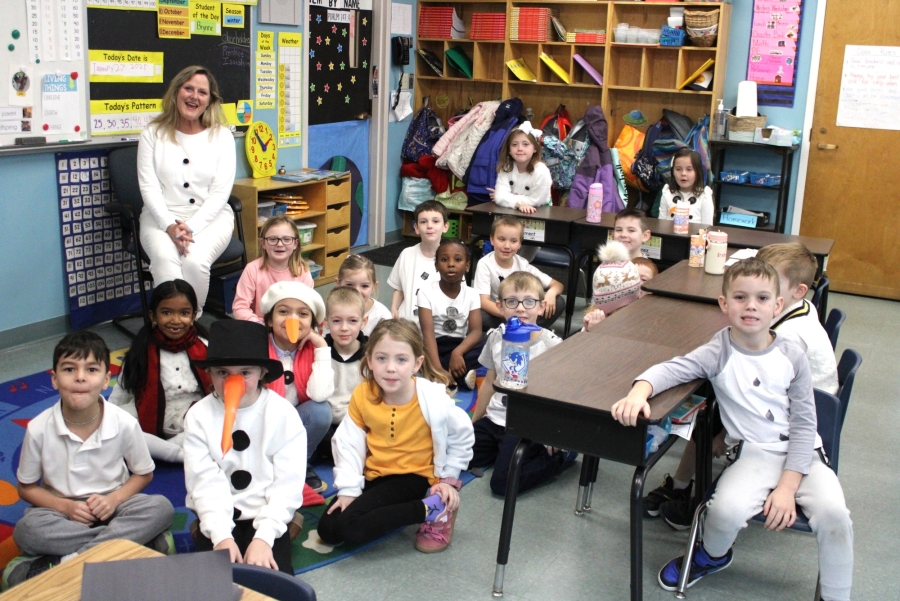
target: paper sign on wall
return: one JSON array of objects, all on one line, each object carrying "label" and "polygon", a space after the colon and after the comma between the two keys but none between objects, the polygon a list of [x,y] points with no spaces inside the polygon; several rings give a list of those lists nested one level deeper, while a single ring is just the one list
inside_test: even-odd
[{"label": "paper sign on wall", "polygon": [[836,123],[839,126],[891,130],[900,130],[900,115],[897,111],[897,107],[900,103],[900,47],[846,45]]},{"label": "paper sign on wall", "polygon": [[49,134],[76,133],[82,130],[84,124],[80,123],[78,88],[78,81],[69,74],[48,74],[44,76],[42,91],[42,101],[40,121],[42,130]]},{"label": "paper sign on wall", "polygon": [[90,82],[117,82],[163,83],[163,70],[164,54],[160,52],[127,51],[111,50],[89,50]]},{"label": "paper sign on wall", "polygon": [[223,26],[233,28],[244,28],[244,6],[237,4],[223,3],[222,7],[223,19]]},{"label": "paper sign on wall", "polygon": [[91,116],[91,131],[93,136],[103,136],[125,134],[137,134],[144,130],[153,118],[162,112],[162,101],[158,99],[128,99],[124,100],[103,100],[90,102]]}]

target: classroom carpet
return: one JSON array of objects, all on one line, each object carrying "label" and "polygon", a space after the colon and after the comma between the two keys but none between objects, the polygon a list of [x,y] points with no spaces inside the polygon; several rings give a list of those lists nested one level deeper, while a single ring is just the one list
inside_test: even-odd
[{"label": "classroom carpet", "polygon": [[[19,498],[16,488],[16,470],[18,466],[24,434],[29,421],[58,401],[58,395],[52,387],[49,370],[0,383],[0,571],[13,558],[20,554],[12,537],[13,529],[29,505]],[[399,530],[366,544],[331,547],[321,542],[317,535],[316,526],[331,497],[337,492],[333,484],[332,463],[322,463],[313,466],[316,472],[329,486],[323,494],[326,504],[301,508],[304,519],[303,529],[293,544],[292,557],[296,575],[338,561],[381,542]],[[143,492],[149,494],[162,494],[175,506],[175,518],[171,529],[177,553],[188,553],[195,549],[190,533],[190,525],[195,516],[185,505],[186,492],[182,465],[157,461],[153,481]],[[454,398],[458,406],[471,414],[474,409],[476,395],[474,391],[460,391]],[[107,398],[114,384],[127,348],[112,353],[111,360],[112,381],[110,387],[103,394]],[[463,472],[460,477],[465,485],[475,477],[470,472]]]}]

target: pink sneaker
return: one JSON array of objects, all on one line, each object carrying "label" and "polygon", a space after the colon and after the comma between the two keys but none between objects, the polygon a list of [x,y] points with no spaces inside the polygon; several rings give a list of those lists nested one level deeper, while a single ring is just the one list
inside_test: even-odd
[{"label": "pink sneaker", "polygon": [[423,523],[420,527],[417,533],[415,546],[418,551],[425,553],[435,553],[440,552],[447,548],[451,541],[457,512],[449,512],[449,519],[443,522]]}]

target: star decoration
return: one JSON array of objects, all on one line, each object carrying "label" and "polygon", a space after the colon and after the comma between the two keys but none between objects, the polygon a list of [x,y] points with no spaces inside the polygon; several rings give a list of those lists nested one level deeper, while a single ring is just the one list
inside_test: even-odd
[{"label": "star decoration", "polygon": [[316,87],[314,83],[310,85],[310,90],[311,92],[315,92],[315,87]]},{"label": "star decoration", "polygon": [[342,48],[343,48],[341,44],[338,44],[337,49],[338,53],[342,52]]},{"label": "star decoration", "polygon": [[350,103],[350,96],[348,95],[346,96],[345,97],[345,103]]},{"label": "star decoration", "polygon": [[340,69],[343,70],[344,70],[345,66],[345,64],[346,63],[342,62],[340,64]]},{"label": "star decoration", "polygon": [[320,97],[317,98],[317,103],[318,105],[322,105],[322,98]]},{"label": "star decoration", "polygon": [[367,40],[368,39],[364,38],[362,40],[362,45],[365,46],[367,45]]},{"label": "star decoration", "polygon": [[338,26],[334,25],[332,27],[332,33],[337,33],[337,27]]},{"label": "star decoration", "polygon": [[333,62],[329,62],[329,70],[333,70],[334,68],[334,64]]},{"label": "star decoration", "polygon": [[356,78],[354,74],[352,77],[351,75],[351,83],[354,84],[356,83]]},{"label": "star decoration", "polygon": [[317,71],[321,71],[322,66],[321,62],[317,62],[316,67]]},{"label": "star decoration", "polygon": [[316,41],[316,43],[320,45],[322,41],[322,40],[321,36],[317,36]]},{"label": "star decoration", "polygon": [[342,83],[339,82],[337,85],[338,92],[342,90]]},{"label": "star decoration", "polygon": [[315,56],[315,52],[314,50],[310,50],[310,58],[314,58]]},{"label": "star decoration", "polygon": [[330,90],[329,84],[326,83],[324,87],[324,90],[327,94]]},{"label": "star decoration", "polygon": [[330,37],[326,37],[325,40],[326,45],[330,45]]},{"label": "star decoration", "polygon": [[365,17],[362,19],[362,23],[364,26],[367,25],[367,18]]},{"label": "star decoration", "polygon": [[367,62],[365,59],[362,64],[362,66],[364,69],[367,68]]},{"label": "star decoration", "polygon": [[316,19],[317,23],[321,23],[322,18],[321,15],[317,15]]},{"label": "star decoration", "polygon": [[342,32],[343,37],[347,37],[348,33],[347,29],[343,27]]}]

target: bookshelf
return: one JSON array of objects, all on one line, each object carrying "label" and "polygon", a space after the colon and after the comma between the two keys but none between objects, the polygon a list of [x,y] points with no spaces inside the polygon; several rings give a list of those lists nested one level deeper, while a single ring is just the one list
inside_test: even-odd
[{"label": "bookshelf", "polygon": [[[442,60],[444,76],[440,77],[417,55],[415,98],[416,111],[421,107],[426,96],[431,96],[431,106],[445,122],[462,109],[480,101],[519,97],[527,108],[531,108],[537,121],[554,112],[559,103],[566,105],[573,122],[583,115],[589,105],[600,104],[609,122],[609,144],[614,143],[624,124],[620,117],[637,108],[653,122],[661,117],[663,108],[679,111],[696,121],[705,114],[713,114],[724,87],[731,8],[730,4],[712,2],[651,2],[587,0],[530,0],[464,1],[419,0],[419,7],[455,7],[465,26],[464,39],[417,38],[417,47],[428,48]],[[665,24],[672,5],[697,10],[720,9],[719,31],[715,47],[692,47],[687,39],[682,47],[652,46],[614,42],[613,30],[620,23],[655,29]],[[567,29],[605,29],[607,34],[605,44],[561,42],[552,28],[544,42],[509,40],[514,8],[546,8],[556,15]],[[506,17],[506,34],[503,40],[471,39],[474,13],[504,13]],[[678,90],[677,85],[709,59],[714,59],[714,80],[711,91]],[[445,51],[454,47],[461,47],[473,61],[473,78],[469,79],[446,63]],[[520,81],[506,66],[506,61],[522,58],[537,78],[535,82]],[[603,76],[604,86],[599,86],[574,57],[575,53],[584,58]],[[547,53],[568,75],[571,83],[565,84],[539,56]]]}]

